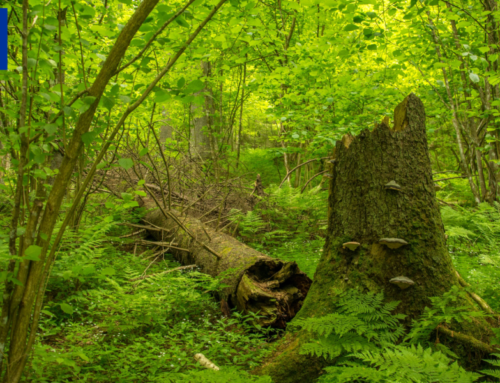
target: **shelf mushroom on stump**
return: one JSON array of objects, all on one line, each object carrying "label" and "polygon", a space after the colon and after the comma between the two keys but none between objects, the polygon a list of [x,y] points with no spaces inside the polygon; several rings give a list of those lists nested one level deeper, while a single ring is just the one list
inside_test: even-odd
[{"label": "shelf mushroom on stump", "polygon": [[397,238],[383,238],[379,240],[379,243],[386,246],[391,249],[396,249],[409,244],[405,240]]},{"label": "shelf mushroom on stump", "polygon": [[400,276],[398,277],[392,278],[389,282],[396,285],[401,289],[404,290],[411,286],[415,284],[415,282],[408,278],[404,276]]},{"label": "shelf mushroom on stump", "polygon": [[385,185],[385,189],[389,190],[393,190],[400,191],[402,187],[393,180],[391,181]]},{"label": "shelf mushroom on stump", "polygon": [[358,242],[347,242],[343,244],[344,249],[345,248],[347,248],[352,251],[356,250],[360,245],[360,243]]}]

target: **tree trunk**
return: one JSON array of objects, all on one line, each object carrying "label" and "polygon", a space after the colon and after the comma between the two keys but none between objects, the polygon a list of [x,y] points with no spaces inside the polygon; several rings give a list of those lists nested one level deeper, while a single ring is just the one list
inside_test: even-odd
[{"label": "tree trunk", "polygon": [[[444,230],[436,198],[426,137],[424,108],[422,103],[414,94],[410,94],[395,110],[395,127],[391,129],[386,120],[372,131],[365,130],[356,137],[347,135],[337,143],[335,152],[336,158],[329,190],[329,227],[323,255],[318,265],[312,286],[297,318],[319,317],[333,312],[334,303],[331,294],[358,287],[361,291],[384,292],[387,301],[400,301],[397,312],[406,314],[405,324],[410,324],[411,320],[417,318],[430,303],[429,298],[447,292],[453,286],[460,286],[458,279],[445,243]],[[326,360],[299,355],[300,345],[310,337],[304,332],[287,336],[276,355],[256,373],[270,374],[276,382],[311,382],[321,372]],[[464,331],[486,340],[491,333],[478,322],[464,324],[464,328],[454,327],[454,331]],[[414,285],[403,290],[389,281],[402,275],[414,281]],[[407,244],[398,248],[391,249],[382,238],[405,240]],[[454,349],[464,350],[464,345],[457,345],[457,339],[441,337],[441,341]],[[353,251],[342,245],[347,242],[357,242],[361,245]],[[470,305],[472,310],[478,309],[471,300],[464,303]],[[390,181],[394,181],[400,186],[386,187]],[[483,330],[482,338],[477,332],[479,325]]]},{"label": "tree trunk", "polygon": [[[205,160],[213,156],[215,150],[213,141],[214,139],[212,132],[212,121],[214,113],[214,109],[212,92],[210,87],[208,84],[202,92],[207,92],[211,95],[204,97],[205,102],[203,107],[192,104],[191,109],[192,115],[196,115],[200,113],[196,111],[201,110],[201,114],[193,119],[193,124],[191,128],[190,139],[190,153],[192,158]],[[204,77],[208,79],[211,75],[211,63],[203,61],[201,65]]]},{"label": "tree trunk", "polygon": [[164,151],[165,149],[166,151],[166,141],[167,139],[171,139],[173,135],[173,129],[171,125],[170,112],[165,109],[167,108],[163,107],[162,110],[162,118],[163,116],[162,124],[160,127],[160,134],[159,132],[160,143]]},{"label": "tree trunk", "polygon": [[[162,231],[153,230],[149,231],[157,240],[168,243],[173,242],[177,248],[185,249],[188,251],[171,248],[170,251],[181,264],[188,265],[196,264],[202,272],[215,277],[224,272],[223,283],[228,286],[223,289],[221,298],[244,313],[253,312],[262,316],[258,323],[262,326],[269,326],[279,328],[285,328],[287,322],[291,320],[300,309],[311,284],[311,280],[300,270],[295,262],[286,262],[269,257],[247,246],[230,236],[206,227],[197,219],[183,217],[171,209],[170,214],[175,214],[189,232],[182,228],[171,218],[167,219],[161,210],[154,210],[147,215],[145,221],[163,229]],[[204,244],[209,246],[211,253]]]}]

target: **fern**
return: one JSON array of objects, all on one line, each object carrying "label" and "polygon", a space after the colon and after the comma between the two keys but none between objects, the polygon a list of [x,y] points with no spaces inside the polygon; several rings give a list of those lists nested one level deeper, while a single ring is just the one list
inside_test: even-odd
[{"label": "fern", "polygon": [[456,362],[454,363],[439,351],[435,352],[430,349],[424,349],[421,345],[415,346],[413,345],[409,347],[399,346],[381,351],[366,351],[350,355],[363,363],[349,362],[342,366],[329,367],[325,369],[328,373],[320,382],[349,382],[412,383],[425,383],[430,382],[451,383],[460,382],[464,383],[473,382],[480,378],[480,374],[469,372],[460,367]]},{"label": "fern", "polygon": [[435,330],[438,325],[444,324],[461,323],[465,321],[469,322],[478,317],[484,317],[487,315],[482,311],[470,311],[469,306],[460,306],[459,304],[464,301],[466,292],[454,285],[451,290],[438,297],[431,297],[432,307],[425,307],[424,312],[419,319],[413,322],[412,328],[405,339],[413,343],[418,343],[428,341],[431,334]]},{"label": "fern", "polygon": [[334,313],[318,318],[299,319],[294,322],[295,325],[315,334],[319,338],[302,346],[301,353],[311,354],[333,358],[340,356],[348,352],[356,352],[367,349],[372,350],[395,342],[404,334],[404,330],[399,320],[404,318],[403,314],[394,315],[390,314],[397,306],[399,302],[383,303],[383,293],[376,294],[372,293],[363,294],[356,290],[350,290],[339,295]]},{"label": "fern", "polygon": [[[480,378],[480,374],[466,371],[440,351],[418,345],[395,345],[405,333],[400,321],[405,315],[391,313],[396,309],[398,302],[384,303],[384,294],[363,294],[356,290],[350,290],[339,295],[332,314],[317,318],[311,318],[295,321],[296,325],[315,334],[317,339],[310,343],[304,344],[300,352],[333,359],[334,365],[325,369],[327,373],[318,381],[339,383],[348,382],[413,383],[444,382],[473,382]],[[414,342],[429,335],[428,331],[435,329],[437,324],[457,321],[472,320],[473,316],[462,307],[457,307],[457,303],[463,298],[455,288],[441,297],[431,298],[433,304],[432,308],[427,308],[422,320],[415,323],[415,327],[407,338]],[[496,377],[497,370],[488,370],[482,372]],[[488,361],[496,366],[500,366],[499,361]],[[449,350],[444,349],[445,353],[452,355]]]},{"label": "fern", "polygon": [[490,369],[479,371],[482,373],[491,376],[500,380],[500,358],[500,354],[491,354],[499,359],[492,360],[490,359],[483,360],[491,364],[495,367],[498,367],[499,369]]}]

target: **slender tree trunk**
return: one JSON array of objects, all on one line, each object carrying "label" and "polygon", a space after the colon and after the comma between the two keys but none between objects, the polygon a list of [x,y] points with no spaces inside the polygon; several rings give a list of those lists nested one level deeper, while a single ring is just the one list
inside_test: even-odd
[{"label": "slender tree trunk", "polygon": [[[393,130],[384,122],[372,131],[365,130],[356,137],[348,135],[337,143],[335,154],[336,159],[329,191],[328,233],[322,257],[317,268],[312,286],[297,318],[317,317],[332,313],[334,305],[333,295],[348,289],[358,288],[362,291],[383,292],[387,301],[401,301],[396,311],[407,315],[405,323],[410,324],[411,320],[419,317],[430,302],[429,298],[442,294],[454,286],[461,286],[446,246],[443,226],[435,193],[430,160],[427,144],[423,103],[412,93],[395,110],[395,125]],[[276,383],[310,382],[321,372],[326,360],[300,355],[300,345],[310,337],[305,331],[294,335],[288,335],[273,357],[257,372],[271,375]],[[484,321],[458,323],[452,330],[474,335],[484,341],[493,335]],[[440,341],[460,354],[473,352],[469,344],[462,344],[456,338],[441,336]],[[405,290],[390,282],[394,277],[408,277],[414,284]],[[358,242],[360,247],[352,251],[344,246],[345,242]],[[387,244],[392,240],[407,244],[397,248],[390,248]],[[469,305],[471,310],[480,310],[470,298],[462,304]],[[385,186],[393,180],[399,185],[399,191]]]},{"label": "slender tree trunk", "polygon": [[[193,104],[191,107],[191,111],[193,116],[199,113],[201,107],[201,115],[196,116],[193,120],[190,137],[190,149],[192,158],[200,158],[203,160],[209,159],[214,153],[214,146],[212,130],[212,119],[214,112],[212,96],[204,96],[205,101],[202,107]],[[211,63],[203,61],[201,65],[203,76],[207,78],[211,77]],[[212,93],[210,87],[207,85],[203,91],[204,92]]]},{"label": "slender tree trunk", "polygon": [[243,122],[243,116],[244,100],[245,94],[246,72],[246,62],[243,66],[242,87],[242,91],[240,109],[239,123],[239,127],[237,137],[237,157],[236,168],[238,168],[240,159],[241,145],[242,128]]}]

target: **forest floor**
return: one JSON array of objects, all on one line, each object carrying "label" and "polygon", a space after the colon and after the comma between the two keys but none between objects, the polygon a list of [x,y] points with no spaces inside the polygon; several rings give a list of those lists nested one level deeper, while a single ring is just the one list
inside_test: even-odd
[{"label": "forest floor", "polygon": [[[132,228],[120,224],[127,222],[140,223],[141,210],[129,208],[127,202],[108,195],[105,200],[90,201],[78,231],[67,231],[59,252],[48,287],[37,343],[29,362],[28,382],[232,382],[270,382],[269,378],[249,376],[248,372],[258,365],[272,351],[274,342],[284,332],[255,326],[252,315],[242,315],[234,310],[229,317],[224,316],[219,303],[214,297],[222,282],[194,270],[174,270],[180,266],[170,255],[152,246],[139,244]],[[326,226],[326,191],[318,189],[302,194],[292,188],[271,186],[265,190],[269,194],[251,210],[234,210],[230,219],[238,229],[230,229],[239,239],[260,251],[277,258],[296,261],[301,269],[313,278],[317,262],[321,256]],[[498,206],[482,205],[478,208],[464,208],[450,202],[443,205],[442,214],[448,237],[449,248],[458,271],[495,310],[500,310],[500,270],[497,252],[500,247],[500,210]],[[202,353],[226,373],[222,376],[201,367],[193,358],[196,353]],[[7,239],[8,217],[3,216],[0,223],[2,237]],[[449,201],[455,196],[441,192],[440,198]],[[0,251],[6,250],[3,240]]]}]

